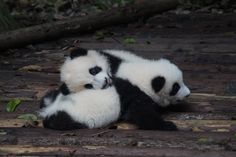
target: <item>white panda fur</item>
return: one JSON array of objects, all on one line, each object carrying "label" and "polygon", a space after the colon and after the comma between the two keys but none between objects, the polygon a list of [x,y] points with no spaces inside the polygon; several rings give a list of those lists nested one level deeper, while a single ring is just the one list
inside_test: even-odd
[{"label": "white panda fur", "polygon": [[[153,60],[145,59],[132,53],[128,51],[118,50],[104,50],[103,52],[114,56],[121,59],[118,69],[114,75],[117,77],[129,80],[132,84],[136,85],[162,107],[165,107],[171,104],[175,104],[179,101],[182,100],[190,94],[189,88],[184,84],[183,79],[183,75],[181,71],[177,66],[166,59]],[[152,79],[159,76],[165,78],[165,83],[159,92],[155,91],[152,86]],[[169,95],[175,82],[178,83],[180,88],[176,94],[172,96]]]},{"label": "white panda fur", "polygon": [[[71,58],[67,58],[61,68],[61,74],[60,72],[61,78],[61,82],[65,82],[66,86],[67,85],[71,92],[78,92],[84,89],[84,85],[87,84],[92,84],[94,89],[101,89],[105,82],[105,80],[110,81],[110,75],[109,77],[110,70],[110,66],[105,57],[99,54],[95,51],[93,50],[89,50],[86,55],[82,56],[75,56]],[[103,70],[94,76],[89,73],[89,69],[96,66],[101,68]]]},{"label": "white panda fur", "polygon": [[[128,80],[122,78],[116,77],[113,78],[113,82],[115,89],[105,86],[111,82],[107,80],[110,71],[115,71],[119,66],[120,61],[118,58],[99,51],[88,50],[80,48],[78,48],[71,52],[70,59],[65,62],[61,69],[61,78],[64,83],[59,90],[48,94],[43,98],[43,102],[41,105],[41,114],[44,118],[44,126],[49,128],[63,130],[83,128],[93,128],[103,126],[115,120],[119,111],[119,121],[127,122],[136,125],[139,129],[158,130],[175,130],[178,128],[171,122],[163,120],[156,104],[152,99],[135,85],[134,85]],[[98,82],[95,76],[88,75],[88,67],[93,67],[98,66],[102,67],[103,77],[99,77]],[[87,89],[87,84],[93,87],[93,89]],[[79,95],[86,92],[85,96]],[[83,99],[79,99],[79,97],[83,97]],[[120,108],[116,105],[120,104]],[[107,89],[100,89],[105,87]],[[49,102],[51,104],[44,104]],[[117,93],[119,100],[116,96]],[[96,85],[99,83],[100,81],[100,85]],[[84,110],[81,106],[84,106]],[[95,110],[98,110],[98,114]],[[101,118],[103,114],[104,118]],[[94,118],[97,120],[92,120]]]},{"label": "white panda fur", "polygon": [[[90,89],[86,89],[76,93],[72,93],[64,96],[61,92],[56,98],[55,101],[43,108],[40,113],[40,116],[44,118],[49,118],[50,116],[54,116],[60,111],[66,112],[74,121],[79,123],[87,128],[98,128],[103,127],[111,123],[116,121],[119,117],[120,111],[120,104],[119,97],[114,87],[109,87],[105,89],[96,89],[92,90]],[[47,98],[44,100],[47,101]],[[64,126],[60,126],[60,128],[62,127]],[[49,125],[53,126],[52,124]]]}]

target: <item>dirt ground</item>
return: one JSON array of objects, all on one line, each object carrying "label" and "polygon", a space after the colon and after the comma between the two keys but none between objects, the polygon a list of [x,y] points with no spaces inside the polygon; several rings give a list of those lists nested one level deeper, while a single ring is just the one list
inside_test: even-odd
[{"label": "dirt ground", "polygon": [[[76,156],[80,155],[87,156],[158,156],[183,157],[188,156],[227,157],[236,156],[236,57],[236,14],[230,13],[228,14],[195,14],[179,15],[169,14],[159,15],[145,21],[127,25],[108,28],[102,31],[110,35],[104,35],[102,40],[97,40],[95,33],[84,35],[75,35],[71,37],[33,45],[29,45],[25,48],[8,50],[0,56],[0,146],[0,155],[12,156],[16,155],[31,156]],[[42,128],[40,121],[38,125],[28,128],[22,126],[33,126],[16,117],[28,113],[37,114],[40,99],[47,91],[56,87],[60,84],[59,79],[59,68],[68,52],[68,47],[77,46],[98,49],[123,49],[130,50],[137,54],[151,59],[163,57],[169,59],[183,70],[185,83],[190,87],[192,94],[185,102],[169,108],[164,118],[174,121],[180,130],[176,132],[146,131],[138,130],[117,130],[105,129],[66,131],[55,131]],[[14,112],[6,112],[6,103],[14,98],[19,98],[21,103]],[[133,43],[123,42],[126,37],[132,38]]]}]

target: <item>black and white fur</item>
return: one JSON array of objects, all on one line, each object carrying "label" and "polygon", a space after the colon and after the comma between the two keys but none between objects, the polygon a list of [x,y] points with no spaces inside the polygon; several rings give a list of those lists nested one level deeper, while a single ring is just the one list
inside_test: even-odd
[{"label": "black and white fur", "polygon": [[[120,103],[119,98],[114,87],[109,87],[105,89],[86,89],[77,93],[71,93],[67,95],[64,95],[60,92],[56,97],[54,101],[47,104],[47,106],[42,108],[40,114],[44,119],[43,123],[44,127],[53,129],[64,130],[76,129],[87,128],[98,128],[106,126],[109,124],[118,120],[120,113]],[[44,98],[45,103],[48,103],[48,101],[51,101],[50,98]]]},{"label": "black and white fur", "polygon": [[111,79],[109,75],[110,71],[106,58],[92,51],[84,53],[83,49],[81,49],[72,51],[70,57],[66,59],[65,63],[61,66],[61,81],[64,82],[60,88],[47,94],[43,99],[41,105],[41,109],[40,114],[43,119],[44,127],[53,129],[62,130],[66,130],[86,128],[98,128],[106,126],[109,124],[118,120],[120,113],[120,108],[121,108],[119,96],[115,88],[111,83]]},{"label": "black and white fur", "polygon": [[116,57],[118,61],[114,62],[116,70],[113,70],[113,73],[116,77],[125,79],[130,81],[132,84],[137,86],[150,97],[161,106],[165,107],[171,104],[175,104],[182,100],[190,95],[190,91],[188,87],[184,83],[183,79],[183,75],[180,69],[176,65],[165,59],[151,60],[145,59],[132,53],[127,51],[117,50],[104,50],[102,52],[113,58]]},{"label": "black and white fur", "polygon": [[[103,114],[106,117],[107,112],[113,112],[117,113],[119,109],[113,105],[120,104],[119,120],[123,122],[127,122],[136,125],[139,129],[164,130],[177,130],[176,126],[171,122],[165,121],[162,119],[160,114],[159,109],[154,101],[145,93],[137,86],[133,84],[127,79],[117,77],[113,78],[113,82],[117,92],[119,96],[119,104],[116,97],[111,99],[106,97],[111,97],[111,91],[106,94],[101,94],[98,99],[96,96],[100,95],[93,88],[104,88],[109,81],[105,81],[107,77],[98,77],[104,79],[97,79],[101,81],[97,81],[93,76],[91,79],[91,73],[87,75],[88,71],[90,71],[87,67],[93,67],[99,65],[104,72],[111,70],[114,75],[120,67],[121,59],[106,53],[100,51],[88,50],[78,48],[72,52],[70,59],[65,62],[61,69],[61,78],[65,85],[68,90],[61,90],[59,96],[56,96],[55,100],[50,102],[47,105],[47,97],[44,98],[44,105],[48,111],[46,112],[44,111],[40,114],[45,118],[44,123],[47,128],[49,123],[52,125],[56,124],[55,127],[48,127],[50,128],[59,129],[61,130],[67,128],[66,124],[61,124],[66,126],[61,129],[60,126],[60,121],[57,120],[65,119],[63,114],[58,116],[58,113],[63,112],[67,114],[66,117],[69,117],[69,120],[73,119],[72,120],[77,123],[82,124],[81,128],[85,127],[92,128],[103,126],[101,125],[96,125],[90,126],[88,121],[81,121],[81,118],[77,118],[79,114],[87,116],[92,116],[88,115],[99,110],[104,110]],[[60,98],[60,94],[62,95],[64,91],[70,91],[65,93],[69,93],[69,100],[76,100],[80,103],[81,99],[77,99],[78,95],[85,90],[93,90],[97,93],[94,93],[94,98],[96,98],[99,100],[96,107],[89,102],[93,97],[88,94],[83,96],[84,104],[82,104],[85,108],[89,107],[86,113],[81,106],[76,109],[72,107],[70,108],[67,104],[71,105],[72,104],[76,105],[79,103],[61,103],[64,97]],[[108,103],[113,104],[109,111],[102,108],[99,106],[109,106]],[[100,103],[103,101],[99,99],[104,99],[105,105]],[[108,118],[109,122],[113,121],[116,117],[111,120]],[[110,88],[109,86],[107,89],[102,89],[101,92]],[[49,96],[51,101],[54,96]],[[102,82],[98,86],[97,82]],[[66,66],[67,63],[72,65]],[[103,121],[103,124],[107,124],[107,123]],[[73,129],[79,127],[71,127]],[[118,115],[113,113],[112,113],[112,115]],[[98,118],[98,121],[95,122],[100,123]],[[78,59],[78,62],[74,61]],[[76,95],[79,91],[79,93],[76,97]],[[55,107],[52,105],[56,104]],[[70,98],[72,96],[75,98]],[[109,73],[106,75],[109,76]],[[106,74],[102,75],[105,76]],[[90,88],[92,89],[85,89]]]}]

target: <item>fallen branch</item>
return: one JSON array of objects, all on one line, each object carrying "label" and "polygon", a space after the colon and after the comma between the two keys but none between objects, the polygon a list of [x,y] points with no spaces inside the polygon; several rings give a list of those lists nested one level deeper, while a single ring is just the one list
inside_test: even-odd
[{"label": "fallen branch", "polygon": [[31,44],[61,37],[66,36],[77,33],[84,33],[89,31],[93,31],[105,27],[119,24],[123,24],[132,22],[141,18],[146,18],[151,16],[157,13],[161,13],[168,10],[175,8],[178,4],[178,0],[136,0],[134,4],[121,8],[114,8],[94,15],[90,15],[83,17],[74,18],[69,20],[53,22],[26,28],[24,28],[0,34],[0,50],[5,50],[9,48],[14,48],[27,45],[27,44]]}]

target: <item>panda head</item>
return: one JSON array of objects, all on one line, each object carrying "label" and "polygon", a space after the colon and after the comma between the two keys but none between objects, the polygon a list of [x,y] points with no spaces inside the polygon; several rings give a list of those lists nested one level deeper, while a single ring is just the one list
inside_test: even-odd
[{"label": "panda head", "polygon": [[61,68],[61,81],[65,83],[70,91],[71,92],[78,92],[84,89],[104,89],[111,85],[110,69],[107,61],[106,58],[94,50],[88,50],[81,48],[76,48],[71,51],[70,56],[65,61]]},{"label": "panda head", "polygon": [[158,74],[151,80],[151,84],[152,90],[154,92],[152,95],[153,99],[157,101],[160,105],[164,107],[169,105],[170,104],[175,104],[182,100],[190,95],[190,91],[188,87],[184,84],[183,79],[183,75],[181,71],[177,66],[165,59],[161,59],[157,61],[159,65],[158,72]]}]

